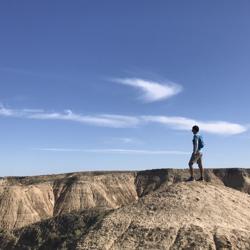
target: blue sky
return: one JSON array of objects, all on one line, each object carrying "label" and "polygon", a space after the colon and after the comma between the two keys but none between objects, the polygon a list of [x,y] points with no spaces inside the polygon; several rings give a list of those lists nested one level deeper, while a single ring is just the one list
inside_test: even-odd
[{"label": "blue sky", "polygon": [[121,170],[186,167],[192,149],[190,128],[194,124],[199,124],[205,141],[204,162],[206,167],[249,167],[250,125],[249,108],[250,76],[249,70],[250,46],[250,1],[216,1],[116,1],[10,1],[0,2],[0,28],[1,32],[0,51],[0,128],[1,132],[0,148],[1,156],[0,161],[1,175],[29,175],[91,170]]}]

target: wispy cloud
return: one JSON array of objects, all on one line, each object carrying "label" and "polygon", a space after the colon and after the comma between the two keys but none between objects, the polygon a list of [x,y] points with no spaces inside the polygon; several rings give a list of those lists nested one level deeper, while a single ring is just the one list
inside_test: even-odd
[{"label": "wispy cloud", "polygon": [[41,113],[45,111],[42,109],[23,109],[22,111],[25,113]]},{"label": "wispy cloud", "polygon": [[174,129],[185,130],[191,130],[192,126],[196,124],[196,125],[200,126],[201,130],[210,133],[214,134],[227,135],[231,135],[240,134],[245,132],[248,130],[247,126],[244,126],[236,123],[232,123],[224,121],[207,121],[209,122],[200,121],[183,117],[179,117],[159,116],[142,116],[143,119],[147,122],[154,122],[162,124],[169,126]]},{"label": "wispy cloud", "polygon": [[168,82],[158,82],[137,78],[116,78],[112,80],[118,83],[131,86],[138,89],[143,93],[141,97],[140,97],[143,101],[148,102],[153,102],[158,101],[169,98],[177,94],[182,91],[182,86],[178,84],[172,82],[166,81]]},{"label": "wispy cloud", "polygon": [[134,138],[118,138],[120,141],[127,144],[137,142]]},{"label": "wispy cloud", "polygon": [[165,154],[172,155],[186,155],[190,153],[188,152],[172,150],[150,150],[130,149],[122,149],[118,148],[104,149],[80,149],[60,148],[38,148],[34,150],[38,150],[43,151],[62,152],[74,152],[93,153],[108,153],[127,154],[141,154],[146,155],[144,154],[153,155],[158,155],[162,154],[167,155]]},{"label": "wispy cloud", "polygon": [[109,142],[117,142],[127,144],[135,144],[142,143],[139,139],[135,138],[127,137],[117,137],[115,138],[111,138],[110,137]]},{"label": "wispy cloud", "polygon": [[69,110],[67,110],[63,113],[41,113],[29,115],[28,118],[38,119],[45,120],[64,120],[73,121],[85,124],[100,126],[106,127],[121,128],[131,127],[135,127],[139,124],[139,119],[135,117],[126,116],[110,114],[104,114],[88,116],[77,114],[76,114]]},{"label": "wispy cloud", "polygon": [[[30,119],[47,120],[62,120],[76,122],[89,125],[113,128],[131,128],[150,123],[157,123],[165,125],[173,129],[180,130],[191,130],[192,126],[195,124],[199,125],[202,131],[209,133],[223,135],[233,135],[240,134],[245,132],[249,129],[248,125],[242,125],[237,123],[233,123],[225,121],[201,121],[184,117],[166,116],[129,116],[113,114],[107,114],[85,115],[73,113],[71,110],[66,110],[63,112],[46,112],[41,109],[23,109],[19,110],[11,109],[0,106],[0,116],[22,118]],[[123,143],[130,143],[132,142],[131,138],[123,138]]]},{"label": "wispy cloud", "polygon": [[7,116],[11,117],[12,116],[16,116],[15,111],[10,109],[5,108],[3,105],[0,105],[0,115],[3,116]]},{"label": "wispy cloud", "polygon": [[113,114],[109,114],[87,115],[83,115],[74,113],[70,110],[66,110],[62,113],[56,112],[45,112],[42,110],[26,109],[18,110],[10,109],[0,106],[0,115],[3,116],[14,117],[18,117],[30,119],[49,120],[63,120],[77,122],[91,125],[107,127],[116,128],[136,127],[140,122],[139,118],[130,116],[117,115]]},{"label": "wispy cloud", "polygon": [[42,109],[32,109],[28,108],[22,109],[14,109],[6,108],[4,105],[0,104],[0,116],[18,117],[27,117],[32,114],[37,114],[42,113],[45,111]]}]

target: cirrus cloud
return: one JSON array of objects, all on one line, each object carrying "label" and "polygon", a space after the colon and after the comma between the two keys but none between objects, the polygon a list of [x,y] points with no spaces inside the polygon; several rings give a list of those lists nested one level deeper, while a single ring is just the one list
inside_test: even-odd
[{"label": "cirrus cloud", "polygon": [[185,130],[191,130],[192,126],[196,124],[197,125],[204,131],[208,133],[224,135],[231,135],[240,134],[245,132],[248,130],[247,126],[244,126],[236,123],[232,123],[224,121],[207,121],[209,122],[200,121],[183,117],[159,116],[142,116],[142,120],[143,119],[147,122],[154,122],[162,124],[169,126],[174,129]]},{"label": "cirrus cloud", "polygon": [[85,124],[97,126],[115,128],[122,128],[135,127],[142,121],[137,117],[121,115],[111,114],[103,114],[87,115],[77,114],[68,109],[61,112],[46,112],[41,109],[11,109],[0,106],[0,116],[20,118],[34,119],[39,120],[60,120],[71,121],[80,123]]},{"label": "cirrus cloud", "polygon": [[192,126],[195,124],[199,125],[202,131],[213,134],[224,135],[233,135],[240,134],[245,132],[250,128],[246,125],[241,125],[241,124],[224,121],[201,121],[184,117],[172,116],[132,116],[112,114],[104,114],[84,115],[75,113],[70,110],[66,110],[62,112],[46,112],[42,109],[23,109],[19,110],[15,109],[11,109],[0,106],[0,116],[8,117],[21,118],[41,120],[60,120],[76,122],[88,125],[90,125],[111,128],[134,128],[140,125],[144,125],[154,123],[162,124],[167,126],[172,129],[183,130],[191,130]]},{"label": "cirrus cloud", "polygon": [[169,98],[175,95],[176,95],[182,91],[182,86],[178,84],[171,82],[167,81],[162,83],[143,79],[137,78],[116,78],[112,80],[114,81],[121,84],[131,86],[138,89],[143,93],[140,97],[143,101],[148,102],[154,102]]},{"label": "cirrus cloud", "polygon": [[82,149],[62,148],[38,148],[34,150],[44,151],[61,152],[75,152],[94,153],[106,153],[125,154],[137,154],[156,155],[162,155],[160,154],[167,155],[165,154],[172,155],[187,155],[190,153],[188,152],[173,150],[154,150],[134,149],[122,149],[118,148],[98,149]]}]

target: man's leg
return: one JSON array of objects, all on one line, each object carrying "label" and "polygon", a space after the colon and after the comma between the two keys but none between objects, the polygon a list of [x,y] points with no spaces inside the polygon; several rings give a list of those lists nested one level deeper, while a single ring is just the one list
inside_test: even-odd
[{"label": "man's leg", "polygon": [[204,170],[202,162],[202,155],[201,153],[200,157],[197,162],[199,167],[200,173],[200,179],[203,180],[204,176]]},{"label": "man's leg", "polygon": [[193,153],[189,162],[189,165],[190,175],[192,179],[194,174],[193,167],[194,161],[193,163],[194,159],[194,156]]},{"label": "man's leg", "polygon": [[190,175],[193,179],[193,174],[194,176],[193,171],[194,173],[193,168],[193,163],[191,162],[189,162],[189,165]]}]

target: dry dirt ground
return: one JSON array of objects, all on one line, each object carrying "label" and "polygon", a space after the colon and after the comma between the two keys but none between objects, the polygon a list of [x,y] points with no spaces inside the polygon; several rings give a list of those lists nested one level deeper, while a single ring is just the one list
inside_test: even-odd
[{"label": "dry dirt ground", "polygon": [[209,183],[203,183],[194,182],[190,183],[179,183],[163,187],[152,193],[129,205],[123,207],[110,214],[97,224],[81,239],[77,245],[77,249],[185,249],[250,249],[250,199],[249,195],[229,188]]},{"label": "dry dirt ground", "polygon": [[0,249],[90,249],[250,249],[250,169],[214,169],[206,170],[205,176],[206,182],[184,182],[188,177],[188,170],[166,169],[135,172],[94,172],[72,173],[59,175],[28,177],[12,177],[0,179]]}]

